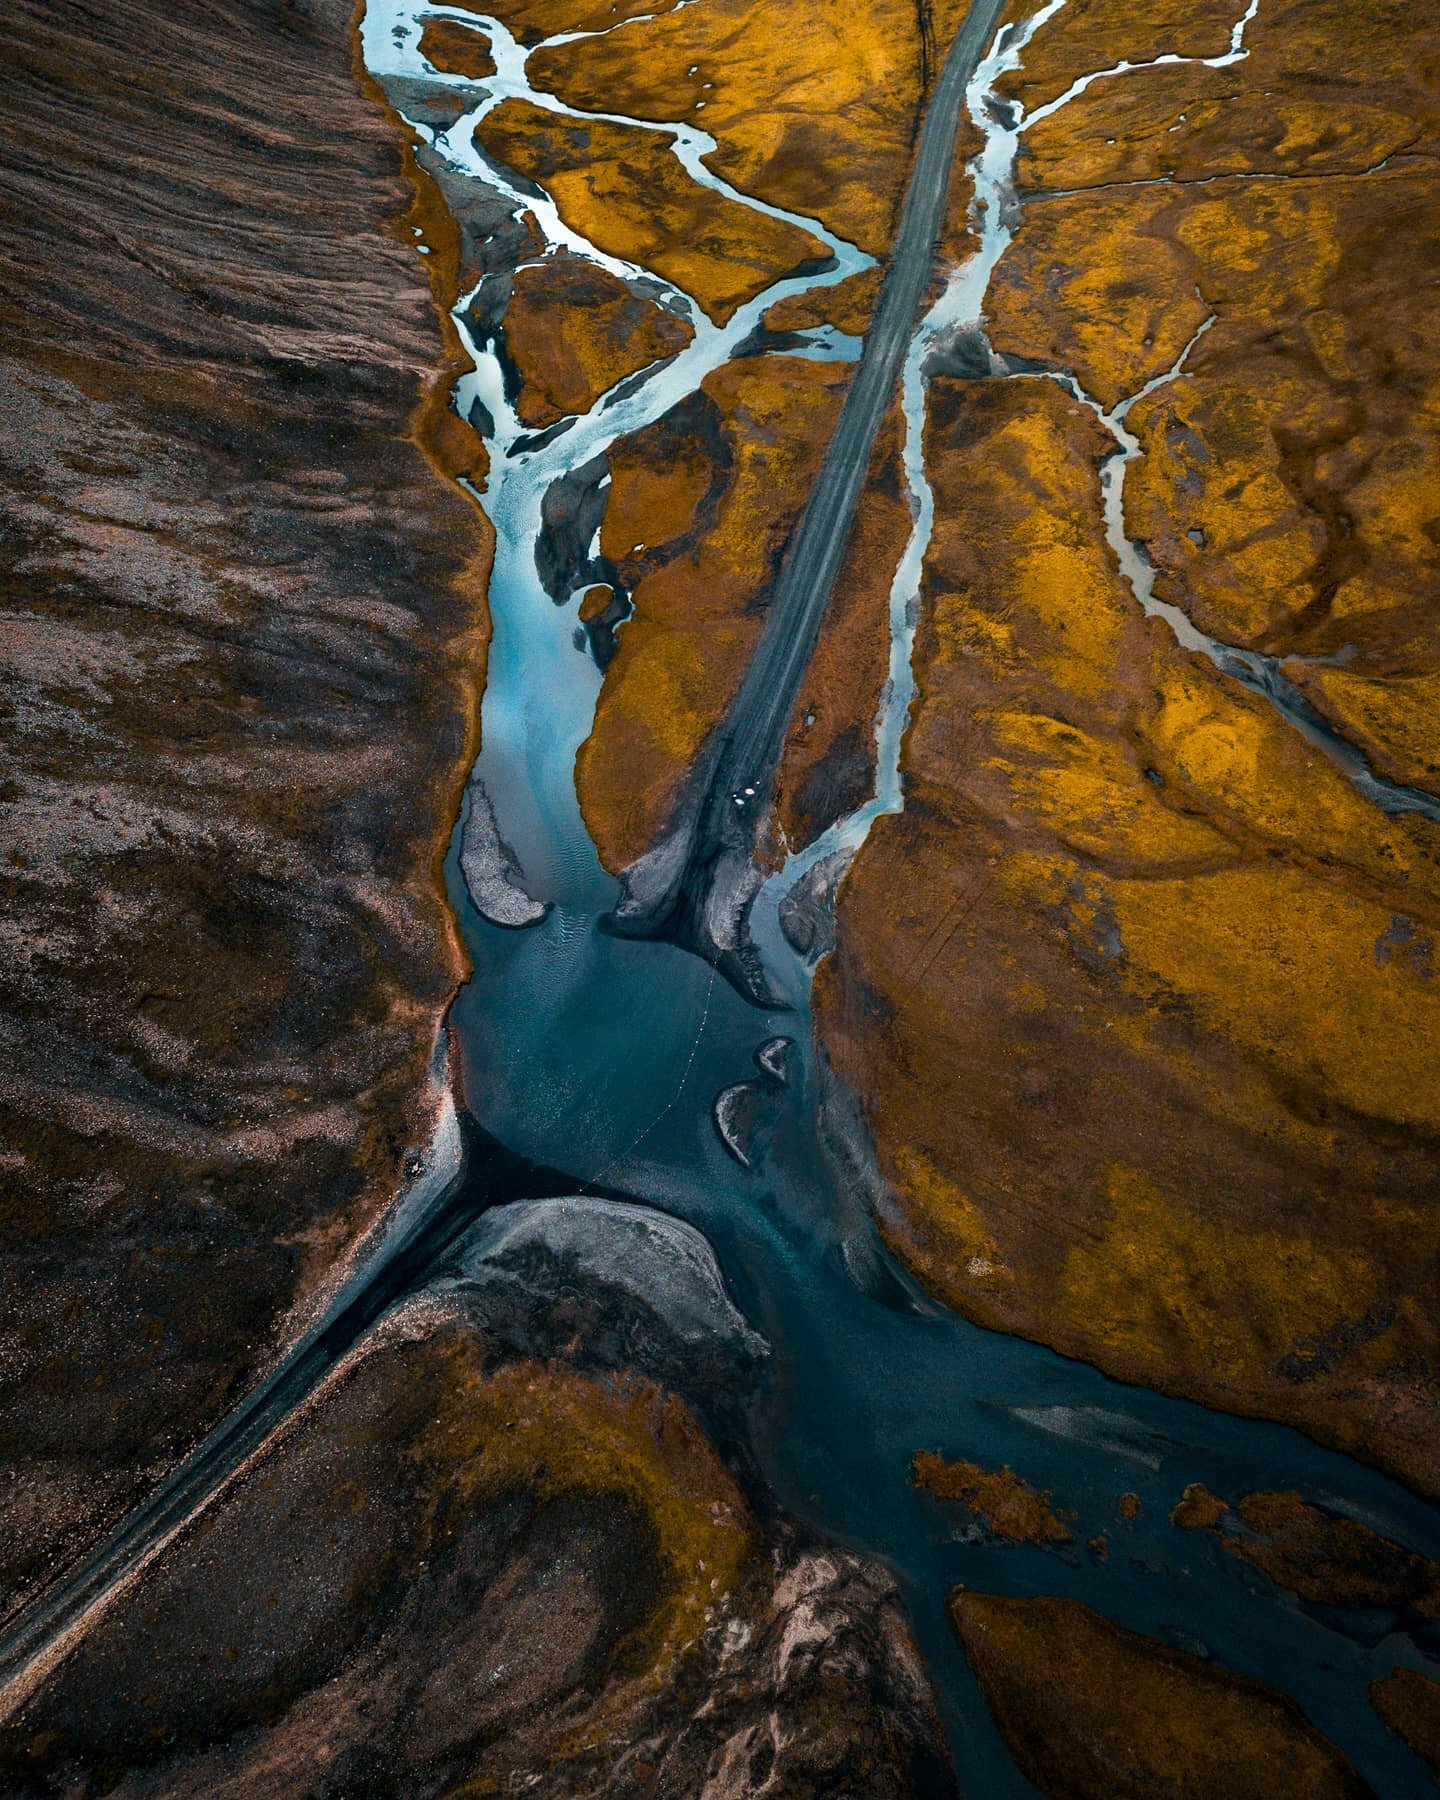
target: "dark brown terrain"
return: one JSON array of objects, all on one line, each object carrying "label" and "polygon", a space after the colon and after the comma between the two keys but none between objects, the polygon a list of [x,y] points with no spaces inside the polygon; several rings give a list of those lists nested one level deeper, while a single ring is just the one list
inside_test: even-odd
[{"label": "dark brown terrain", "polygon": [[400,140],[357,80],[346,4],[196,7],[20,5],[10,11],[2,86],[11,169],[0,218],[4,279],[4,710],[3,1209],[0,1445],[11,1472],[0,1493],[0,1605],[90,1537],[223,1409],[397,1188],[407,1154],[430,1134],[426,1071],[460,959],[434,881],[483,665],[484,521],[426,462],[419,424],[446,352],[413,240]]},{"label": "dark brown terrain", "polygon": [[1027,1778],[1053,1800],[1214,1800],[1220,1795],[1253,1796],[1255,1800],[1365,1800],[1371,1791],[1283,1694],[1111,1623],[1076,1601],[1041,1597],[1017,1600],[960,1590],[950,1600],[953,1622],[997,1723]]},{"label": "dark brown terrain", "polygon": [[58,1672],[0,1732],[0,1792],[70,1794],[78,1781],[120,1796],[425,1795],[513,1792],[690,1800],[700,1792],[901,1799],[954,1795],[927,1682],[887,1575],[856,1556],[826,1551],[758,1521],[684,1401],[639,1373],[589,1377],[557,1360],[508,1355],[454,1299],[399,1312],[338,1369],[294,1426],[94,1625]]}]

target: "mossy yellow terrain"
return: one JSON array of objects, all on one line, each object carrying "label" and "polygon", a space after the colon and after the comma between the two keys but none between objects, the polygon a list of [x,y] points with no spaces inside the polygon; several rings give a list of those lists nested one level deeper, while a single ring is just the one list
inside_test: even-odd
[{"label": "mossy yellow terrain", "polygon": [[[1440,1190],[1439,827],[1418,813],[1389,816],[1273,708],[1145,619],[1104,537],[1098,473],[1115,440],[1053,381],[991,380],[935,386],[926,448],[938,519],[927,562],[903,815],[880,821],[839,894],[837,954],[818,973],[816,1025],[837,1069],[863,1100],[894,1202],[884,1224],[893,1245],[953,1304],[1139,1381],[1298,1424],[1435,1491],[1440,1485],[1435,1196]],[[1126,472],[1125,524],[1156,565],[1158,591],[1220,640],[1268,652],[1382,775],[1440,792],[1440,640],[1434,616],[1440,517],[1433,301],[1436,113],[1423,15],[1393,4],[1360,16],[1327,0],[1283,0],[1249,22],[1246,58],[1227,67],[1160,66],[1104,75],[1021,138],[1022,217],[985,300],[994,348],[1073,375],[1107,409],[1187,360],[1128,416],[1143,453]],[[1229,48],[1237,7],[1167,0],[1141,15],[1113,0],[1072,0],[1038,32],[1008,90],[1033,110],[1087,74],[1168,54],[1217,57]]]},{"label": "mossy yellow terrain", "polygon": [[[1245,59],[1222,69],[1166,65],[1103,78],[1024,135],[1019,176],[1028,194],[1026,220],[992,287],[989,310],[996,345],[1071,371],[1107,406],[1168,368],[1202,320],[1215,321],[1177,381],[1135,410],[1145,455],[1126,483],[1127,526],[1149,546],[1160,573],[1158,590],[1223,641],[1342,665],[1293,668],[1314,704],[1386,774],[1439,791],[1440,715],[1416,701],[1440,674],[1432,600],[1440,577],[1440,368],[1430,321],[1440,262],[1435,174],[1440,115],[1433,79],[1433,27],[1422,10],[1389,2],[1360,14],[1331,0],[1287,0],[1261,6],[1247,30]],[[1052,99],[1083,71],[1167,49],[1215,57],[1227,48],[1233,15],[1211,3],[1167,11],[1158,44],[1126,8],[1099,0],[1066,10],[1036,36],[1012,90],[1032,108]]]},{"label": "mossy yellow terrain", "polygon": [[938,502],[916,655],[920,694],[906,748],[907,810],[878,824],[839,895],[839,950],[816,982],[817,1025],[838,1071],[861,1095],[897,1203],[885,1226],[893,1243],[945,1297],[977,1318],[1036,1336],[1120,1374],[1239,1410],[1269,1413],[1435,1484],[1435,1295],[1415,1235],[1432,1231],[1422,1199],[1438,1182],[1440,1008],[1432,951],[1440,923],[1440,829],[1420,818],[1387,818],[1270,708],[1144,619],[1102,538],[1095,464],[1107,445],[1090,415],[1052,382],[937,382],[926,448]]},{"label": "mossy yellow terrain", "polygon": [[1072,1533],[1051,1507],[1049,1494],[1039,1492],[1007,1467],[997,1470],[970,1462],[948,1462],[932,1452],[918,1452],[911,1462],[911,1482],[942,1500],[962,1507],[980,1521],[996,1539],[1039,1546],[1068,1543]]},{"label": "mossy yellow terrain", "polygon": [[579,258],[560,256],[523,266],[516,272],[504,322],[506,347],[522,378],[516,409],[524,424],[540,427],[588,410],[597,398],[625,377],[679,351],[694,338],[691,326],[651,301],[633,294],[617,277]]},{"label": "mossy yellow terrain", "polygon": [[1440,1683],[1412,1669],[1397,1666],[1389,1675],[1371,1683],[1370,1698],[1384,1722],[1427,1762],[1434,1777],[1440,1781]]},{"label": "mossy yellow terrain", "polygon": [[730,200],[693,180],[676,160],[664,133],[598,120],[580,124],[527,101],[511,99],[483,118],[476,138],[500,163],[543,187],[553,198],[563,219],[603,251],[654,271],[694,298],[714,320],[722,322],[783,275],[829,258],[823,243],[806,231]]},{"label": "mossy yellow terrain", "polygon": [[610,452],[611,488],[600,543],[633,594],[634,616],[625,625],[576,771],[582,809],[606,866],[621,870],[651,846],[665,823],[680,786],[733,694],[759,633],[774,567],[797,518],[836,420],[849,372],[844,365],[773,356],[730,363],[706,379],[699,394],[647,430],[619,443]]},{"label": "mossy yellow terrain", "polygon": [[863,8],[827,0],[708,0],[623,31],[548,47],[533,57],[533,79],[577,107],[660,121],[688,118],[718,140],[709,164],[732,184],[775,205],[812,217],[876,255],[886,252],[906,174],[927,52],[919,14],[910,0],[884,0]]},{"label": "mossy yellow terrain", "polygon": [[[474,1511],[499,1506],[512,1494],[524,1493],[542,1506],[590,1496],[642,1518],[653,1535],[655,1580],[647,1605],[622,1653],[641,1683],[657,1683],[671,1677],[677,1660],[700,1637],[716,1597],[754,1580],[755,1541],[744,1498],[682,1401],[631,1374],[604,1386],[562,1365],[520,1362],[487,1373],[462,1339],[449,1351],[455,1362],[436,1417],[417,1447],[417,1455],[442,1467],[456,1488],[452,1504]],[[622,1684],[584,1722],[584,1736],[600,1742],[608,1715],[629,1697]]]},{"label": "mossy yellow terrain", "polygon": [[1362,1800],[1370,1791],[1336,1749],[1308,1724],[1294,1704],[1272,1689],[1147,1637],[1120,1628],[1075,1600],[1048,1598],[1012,1599],[961,1590],[950,1602],[951,1619],[998,1726],[1024,1772],[1042,1793],[1078,1800],[1148,1800],[1152,1796],[1264,1795],[1269,1800]]}]

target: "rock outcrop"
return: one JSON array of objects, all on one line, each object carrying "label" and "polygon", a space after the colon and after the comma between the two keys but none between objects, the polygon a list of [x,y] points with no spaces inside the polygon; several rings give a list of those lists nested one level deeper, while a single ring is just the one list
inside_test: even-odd
[{"label": "rock outcrop", "polygon": [[356,1350],[303,1414],[117,1602],[0,1735],[0,1774],[8,1791],[68,1792],[85,1779],[118,1796],[539,1791],[556,1795],[651,1795],[663,1800],[764,1791],[941,1800],[955,1792],[926,1681],[887,1575],[859,1558],[810,1545],[757,1517],[683,1402],[642,1375],[596,1379],[562,1362],[501,1353],[470,1320],[458,1290],[396,1316]]}]

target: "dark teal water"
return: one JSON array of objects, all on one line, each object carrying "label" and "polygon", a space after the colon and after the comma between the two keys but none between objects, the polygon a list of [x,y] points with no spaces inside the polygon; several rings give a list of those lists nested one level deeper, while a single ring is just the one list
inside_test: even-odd
[{"label": "dark teal water", "polygon": [[[478,1121],[513,1151],[689,1220],[710,1240],[736,1299],[773,1351],[750,1408],[753,1452],[779,1504],[846,1546],[882,1555],[898,1572],[944,1705],[963,1788],[977,1795],[1029,1794],[998,1739],[942,1613],[945,1596],[959,1583],[987,1592],[1071,1594],[1132,1629],[1162,1638],[1286,1689],[1386,1799],[1432,1792],[1425,1770],[1377,1720],[1365,1685],[1399,1663],[1425,1667],[1420,1647],[1388,1618],[1323,1613],[1279,1592],[1205,1536],[1172,1528],[1168,1514],[1192,1480],[1230,1497],[1261,1488],[1295,1488],[1433,1556],[1440,1556],[1440,1516],[1403,1488],[1285,1428],[1230,1417],[1110,1381],[1089,1367],[1022,1340],[980,1329],[928,1302],[880,1244],[858,1199],[836,1185],[816,1137],[808,1018],[754,1009],[699,959],[665,944],[616,939],[599,929],[596,915],[555,910],[540,927],[515,933],[488,924],[471,909],[452,852],[449,891],[476,967],[453,1012],[468,1103]],[[909,1458],[917,1448],[1013,1468],[1075,1514],[1076,1547],[1057,1552],[966,1539],[958,1514],[908,1485]],[[802,1050],[768,1157],[748,1173],[725,1152],[710,1117],[715,1093],[753,1074],[755,1048],[779,1032],[795,1035]],[[1115,1505],[1127,1490],[1140,1495],[1145,1512],[1134,1525],[1118,1524]],[[1110,1561],[1095,1563],[1083,1540],[1104,1532]]]}]

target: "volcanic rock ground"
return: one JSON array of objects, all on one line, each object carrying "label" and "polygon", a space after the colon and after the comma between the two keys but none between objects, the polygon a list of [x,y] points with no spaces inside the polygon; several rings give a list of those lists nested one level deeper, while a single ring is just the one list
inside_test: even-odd
[{"label": "volcanic rock ground", "polygon": [[433,1122],[426,1072],[460,960],[431,869],[443,846],[484,652],[485,521],[430,466],[419,442],[426,393],[445,381],[445,348],[409,221],[414,203],[397,136],[355,77],[348,8],[275,4],[213,8],[20,6],[9,13],[3,91],[10,169],[3,206],[5,560],[3,1090],[4,1222],[0,1431],[9,1477],[0,1487],[0,1606],[84,1545],[235,1397],[392,1193]]}]

